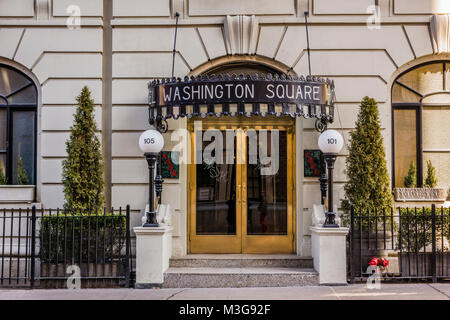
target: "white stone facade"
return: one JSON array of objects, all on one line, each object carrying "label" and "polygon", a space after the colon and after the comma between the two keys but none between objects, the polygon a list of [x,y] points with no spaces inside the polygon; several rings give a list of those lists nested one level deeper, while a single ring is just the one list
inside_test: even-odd
[{"label": "white stone facade", "polygon": [[[365,95],[375,98],[379,105],[389,171],[392,167],[391,116],[391,85],[399,74],[418,64],[434,60],[450,60],[448,53],[437,54],[430,35],[430,14],[444,13],[446,1],[420,0],[232,0],[225,1],[213,0],[0,0],[0,62],[23,70],[35,80],[39,90],[37,164],[37,201],[47,208],[61,207],[64,201],[61,182],[61,162],[65,155],[65,142],[68,137],[77,95],[85,84],[91,89],[96,106],[96,115],[106,166],[105,177],[108,203],[115,207],[130,205],[134,213],[133,225],[140,223],[140,211],[146,206],[148,176],[147,165],[138,148],[137,141],[141,131],[148,129],[147,84],[152,79],[170,76],[176,10],[180,15],[175,70],[175,76],[196,75],[214,66],[235,61],[249,61],[268,65],[280,71],[306,75],[308,71],[304,11],[309,11],[312,74],[332,78],[336,85],[337,110],[336,119],[331,128],[341,131],[347,143],[349,130],[354,127],[359,103]],[[303,149],[318,149],[313,120],[297,119],[297,146],[296,183],[297,255],[311,256],[310,226],[313,205],[320,202],[318,179],[303,178]],[[187,253],[187,174],[185,166],[180,166],[180,179],[164,182],[163,203],[169,203],[173,211],[173,255],[182,255]],[[346,147],[337,160],[335,174],[335,202],[343,197]],[[77,5],[81,10],[81,28],[68,28],[66,23],[74,18],[67,10],[70,5]],[[382,21],[378,29],[366,25],[372,14],[369,7],[378,4]],[[186,126],[186,120],[169,121],[170,130]],[[171,148],[169,131],[166,135],[166,150]],[[241,22],[232,20],[235,15],[247,16]]]}]

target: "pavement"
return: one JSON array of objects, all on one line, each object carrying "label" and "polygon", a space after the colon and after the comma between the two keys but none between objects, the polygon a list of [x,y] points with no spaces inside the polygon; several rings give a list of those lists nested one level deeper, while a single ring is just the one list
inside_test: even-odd
[{"label": "pavement", "polygon": [[77,290],[59,289],[0,289],[0,300],[450,300],[450,283],[427,284],[423,283],[404,283],[400,284],[390,283],[382,283],[380,289],[368,289],[366,284],[353,284],[346,286],[316,286],[294,287],[270,287],[248,288],[210,288],[156,289],[81,289]]}]

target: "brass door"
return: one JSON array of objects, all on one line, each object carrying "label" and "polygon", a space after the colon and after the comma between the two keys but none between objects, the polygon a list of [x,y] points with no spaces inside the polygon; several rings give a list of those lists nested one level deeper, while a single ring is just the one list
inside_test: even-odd
[{"label": "brass door", "polygon": [[[251,120],[223,118],[211,120],[202,119],[202,129],[194,131],[194,121],[190,121],[192,154],[193,158],[188,170],[189,202],[189,249],[191,253],[292,253],[295,249],[294,233],[295,227],[294,207],[295,181],[294,167],[295,159],[295,140],[293,121],[279,118],[274,119],[256,118]],[[217,138],[222,141],[222,146],[217,148],[214,155],[221,149],[223,154],[217,154],[216,162],[203,159],[209,144]],[[216,129],[217,134],[204,134],[210,129]],[[195,148],[200,142],[203,147]]]}]

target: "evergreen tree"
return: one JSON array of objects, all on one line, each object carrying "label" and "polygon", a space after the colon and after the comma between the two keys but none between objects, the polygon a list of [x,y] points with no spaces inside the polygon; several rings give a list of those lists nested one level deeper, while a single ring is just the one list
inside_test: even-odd
[{"label": "evergreen tree", "polygon": [[28,185],[29,183],[29,179],[28,174],[24,167],[22,157],[19,157],[19,159],[17,171],[17,184],[20,185]]},{"label": "evergreen tree", "polygon": [[430,160],[428,161],[427,162],[427,176],[426,178],[424,187],[429,188],[435,188],[437,184],[436,171]]},{"label": "evergreen tree", "polygon": [[356,124],[356,128],[350,134],[350,138],[349,155],[346,160],[346,164],[348,180],[344,187],[346,199],[342,201],[342,206],[345,212],[349,212],[351,206],[354,206],[356,210],[366,213],[368,209],[373,216],[375,207],[380,213],[383,208],[388,209],[392,207],[393,203],[393,198],[390,186],[390,182],[386,162],[377,103],[373,98],[365,97],[362,101]]},{"label": "evergreen tree", "polygon": [[417,187],[417,183],[416,168],[414,161],[411,161],[410,164],[407,176],[404,179],[404,186],[407,188],[415,188]]},{"label": "evergreen tree", "polygon": [[103,177],[103,165],[100,142],[96,134],[97,129],[94,117],[93,101],[89,89],[85,86],[77,98],[78,106],[74,119],[74,123],[71,129],[71,134],[70,138],[66,143],[67,159],[63,161],[63,180],[65,199],[64,208],[72,212],[80,210],[91,210],[95,212],[103,206],[103,190],[104,186]]},{"label": "evergreen tree", "polygon": [[7,183],[7,178],[5,174],[3,166],[0,166],[0,185],[6,185]]}]

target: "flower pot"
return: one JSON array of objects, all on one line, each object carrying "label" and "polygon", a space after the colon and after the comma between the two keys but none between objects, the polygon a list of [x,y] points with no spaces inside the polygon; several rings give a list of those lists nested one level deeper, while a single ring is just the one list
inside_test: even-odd
[{"label": "flower pot", "polygon": [[0,203],[30,203],[34,201],[35,185],[0,185]]},{"label": "flower pot", "polygon": [[447,190],[443,188],[394,188],[394,197],[395,201],[412,202],[442,202],[446,200],[447,196]]}]

